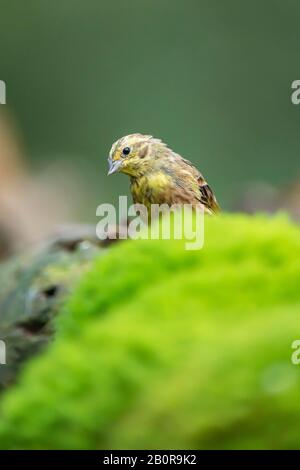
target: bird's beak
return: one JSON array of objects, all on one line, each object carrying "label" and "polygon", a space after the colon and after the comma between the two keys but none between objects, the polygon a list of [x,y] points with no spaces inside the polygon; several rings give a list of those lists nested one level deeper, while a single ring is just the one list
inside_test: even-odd
[{"label": "bird's beak", "polygon": [[108,175],[110,175],[114,173],[118,172],[122,164],[122,162],[123,161],[119,160],[114,161],[110,159],[112,158],[108,158],[109,168]]}]

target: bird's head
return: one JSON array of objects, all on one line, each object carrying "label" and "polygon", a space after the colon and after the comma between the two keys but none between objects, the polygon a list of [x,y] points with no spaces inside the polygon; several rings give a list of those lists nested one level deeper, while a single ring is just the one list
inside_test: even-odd
[{"label": "bird's head", "polygon": [[108,160],[109,164],[109,170],[108,175],[118,172],[124,173],[134,177],[140,176],[144,174],[155,167],[156,163],[163,154],[168,150],[165,144],[149,135],[136,134],[132,134],[121,138],[114,143],[110,151]]}]

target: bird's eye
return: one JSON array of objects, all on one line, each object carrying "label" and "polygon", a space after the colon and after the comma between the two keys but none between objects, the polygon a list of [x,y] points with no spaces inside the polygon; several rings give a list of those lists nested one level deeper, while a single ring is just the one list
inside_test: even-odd
[{"label": "bird's eye", "polygon": [[127,154],[128,156],[131,150],[129,147],[125,147],[122,151],[123,155],[127,156]]}]

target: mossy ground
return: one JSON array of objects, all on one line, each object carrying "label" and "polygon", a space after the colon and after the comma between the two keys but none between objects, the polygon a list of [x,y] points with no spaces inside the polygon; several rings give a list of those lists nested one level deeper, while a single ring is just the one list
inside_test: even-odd
[{"label": "mossy ground", "polygon": [[300,448],[300,368],[291,363],[292,341],[300,337],[300,230],[283,217],[272,218],[223,215],[207,219],[205,248],[199,251],[185,251],[183,241],[129,241],[113,247],[107,254],[97,259],[65,306],[58,322],[59,333],[47,352],[31,362],[24,372],[18,385],[3,397],[0,413],[0,444],[2,448],[98,448]]}]

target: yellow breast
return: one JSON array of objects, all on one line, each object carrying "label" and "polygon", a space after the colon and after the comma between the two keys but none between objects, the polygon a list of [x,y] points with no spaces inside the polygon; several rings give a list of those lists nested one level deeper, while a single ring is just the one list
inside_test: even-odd
[{"label": "yellow breast", "polygon": [[162,172],[155,172],[132,180],[131,185],[131,190],[134,202],[137,203],[143,204],[148,207],[151,204],[161,204],[166,202],[166,195],[171,187],[172,185],[172,178],[168,175]]}]

